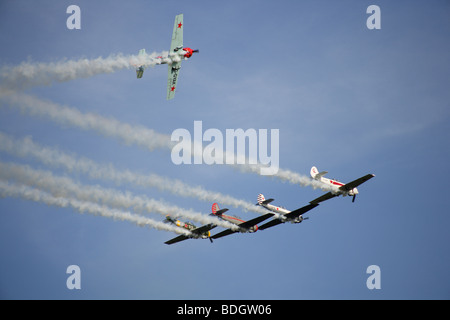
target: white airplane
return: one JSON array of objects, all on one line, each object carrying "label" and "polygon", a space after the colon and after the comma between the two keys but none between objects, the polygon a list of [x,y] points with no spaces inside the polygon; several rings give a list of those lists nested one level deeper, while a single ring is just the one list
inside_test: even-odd
[{"label": "white airplane", "polygon": [[[184,27],[183,18],[183,14],[178,14],[175,18],[170,49],[168,56],[164,57],[160,56],[154,60],[159,64],[169,64],[168,72],[167,93],[167,100],[174,99],[177,81],[182,60],[186,60],[192,57],[192,53],[198,53],[199,51],[187,47],[183,47],[183,31]],[[141,65],[136,65],[136,74],[138,79],[143,77],[145,67]],[[146,55],[145,49],[139,50],[139,55]]]},{"label": "white airplane", "polygon": [[314,165],[311,169],[310,174],[312,178],[325,184],[325,185],[334,187],[334,190],[329,192],[318,198],[309,202],[312,204],[317,204],[321,202],[340,195],[345,196],[353,196],[352,202],[354,202],[357,194],[359,194],[357,187],[375,176],[374,174],[368,174],[360,178],[346,184],[343,183],[336,180],[326,178],[323,176],[329,172],[325,171],[319,172],[317,168]]},{"label": "white airplane", "polygon": [[236,232],[247,233],[252,233],[256,232],[259,228],[257,224],[269,218],[275,214],[267,213],[263,215],[248,221],[243,220],[235,216],[226,215],[223,213],[229,210],[227,209],[220,209],[218,204],[214,203],[212,207],[212,215],[217,216],[222,219],[238,226],[237,230],[228,229],[212,236],[211,238],[215,239],[232,234]]},{"label": "white airplane", "polygon": [[277,213],[274,219],[263,225],[258,228],[261,230],[263,230],[285,222],[296,223],[300,223],[304,220],[309,218],[303,218],[303,214],[314,208],[320,204],[316,203],[312,203],[308,205],[293,211],[290,211],[285,208],[276,206],[269,204],[275,199],[268,199],[266,200],[263,194],[259,194],[257,198],[258,203],[255,205],[259,205],[273,212]]}]

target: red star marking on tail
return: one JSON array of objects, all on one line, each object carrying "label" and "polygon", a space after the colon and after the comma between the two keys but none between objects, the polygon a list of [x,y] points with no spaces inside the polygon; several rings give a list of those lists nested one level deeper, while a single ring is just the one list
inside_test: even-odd
[{"label": "red star marking on tail", "polygon": [[175,87],[173,85],[171,88],[172,93],[175,89]]},{"label": "red star marking on tail", "polygon": [[178,28],[182,28],[180,27],[184,24],[180,23],[178,24]]}]

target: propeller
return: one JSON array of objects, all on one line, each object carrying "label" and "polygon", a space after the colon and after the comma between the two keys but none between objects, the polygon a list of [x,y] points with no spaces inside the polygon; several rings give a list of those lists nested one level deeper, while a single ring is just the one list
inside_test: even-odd
[{"label": "propeller", "polygon": [[199,50],[197,49],[192,51],[193,52],[199,53]]},{"label": "propeller", "polygon": [[297,219],[293,221],[296,223],[300,223],[305,220],[308,220],[309,218],[310,217],[305,217],[301,216]]},{"label": "propeller", "polygon": [[352,203],[354,203],[356,198],[356,194],[353,195]]},{"label": "propeller", "polygon": [[213,242],[213,240],[210,236],[209,239],[212,244]]}]

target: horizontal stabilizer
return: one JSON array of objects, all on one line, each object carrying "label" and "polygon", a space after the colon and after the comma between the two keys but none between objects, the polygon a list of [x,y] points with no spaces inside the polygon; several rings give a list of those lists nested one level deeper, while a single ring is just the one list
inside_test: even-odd
[{"label": "horizontal stabilizer", "polygon": [[217,211],[216,212],[215,214],[217,215],[221,215],[229,210],[230,209],[225,208]]},{"label": "horizontal stabilizer", "polygon": [[319,173],[316,175],[317,180],[318,179],[320,179],[320,178],[328,173],[327,171],[323,171]]},{"label": "horizontal stabilizer", "polygon": [[268,204],[274,201],[274,199],[272,198],[270,199],[265,200],[260,204]]},{"label": "horizontal stabilizer", "polygon": [[324,175],[328,173],[329,172],[325,171],[319,172],[317,168],[314,165],[311,169],[310,174],[312,178],[316,180],[320,180]]}]

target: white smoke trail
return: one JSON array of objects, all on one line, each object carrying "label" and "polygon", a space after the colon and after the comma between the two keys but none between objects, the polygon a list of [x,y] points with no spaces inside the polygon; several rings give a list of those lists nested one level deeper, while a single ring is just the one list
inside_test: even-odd
[{"label": "white smoke trail", "polygon": [[56,197],[37,189],[25,185],[13,184],[4,180],[0,180],[0,197],[11,197],[20,198],[36,202],[41,202],[51,206],[62,207],[71,207],[81,213],[87,213],[111,218],[131,222],[139,226],[145,226],[159,230],[174,232],[180,234],[190,235],[189,231],[173,226],[142,216],[119,210],[113,209],[93,203],[70,198]]},{"label": "white smoke trail", "polygon": [[[268,175],[267,177],[277,178],[285,182],[287,182],[305,187],[309,186],[315,189],[321,189],[324,191],[336,191],[332,186],[328,186],[321,182],[316,180],[312,179],[308,176],[297,173],[290,170],[279,168],[278,172],[272,176]],[[259,174],[261,166],[257,165],[236,165],[234,166],[242,172]]]},{"label": "white smoke trail", "polygon": [[[56,122],[61,124],[74,126],[84,130],[93,130],[101,134],[119,139],[128,144],[135,144],[152,151],[158,148],[168,150],[172,150],[175,144],[169,135],[158,133],[151,129],[139,125],[133,126],[129,124],[121,122],[113,118],[108,118],[92,113],[83,113],[74,108],[59,105],[49,101],[45,101],[28,95],[18,93],[5,89],[0,91],[0,98],[16,106],[23,112],[33,115],[38,115],[45,116]],[[330,191],[325,185],[306,176],[284,169],[280,168],[277,173],[271,176],[288,182],[302,186],[310,186]],[[264,165],[239,164],[232,167],[238,168],[243,172],[255,173],[259,175]],[[192,144],[192,156],[203,157],[203,150],[198,150]]]},{"label": "white smoke trail", "polygon": [[32,96],[11,91],[11,90],[0,90],[0,98],[16,106],[21,112],[33,115],[45,116],[60,124],[72,126],[84,130],[93,130],[103,135],[120,139],[127,145],[134,144],[146,148],[151,151],[157,148],[170,149],[173,144],[170,139],[170,136],[158,133],[151,129],[138,125],[132,125],[121,122],[113,118],[108,118],[92,113],[81,113],[78,109],[59,105],[55,103],[36,98]]},{"label": "white smoke trail", "polygon": [[100,57],[93,59],[65,60],[57,62],[46,63],[32,62],[24,62],[16,66],[5,66],[0,69],[0,86],[7,88],[16,90],[41,85],[49,85],[56,82],[64,82],[80,78],[86,78],[101,74],[112,73],[124,69],[129,69],[138,66],[150,67],[160,63],[160,59],[154,59],[158,56],[167,56],[168,52],[165,51],[160,53],[133,55],[114,54],[104,58]]},{"label": "white smoke trail", "polygon": [[28,166],[0,162],[0,178],[6,180],[14,180],[22,184],[33,186],[41,190],[44,190],[54,196],[66,198],[73,197],[78,200],[93,203],[100,203],[112,208],[127,210],[132,209],[137,212],[157,213],[165,216],[166,214],[183,217],[206,224],[212,223],[227,228],[236,228],[236,226],[228,222],[220,220],[219,218],[202,214],[194,211],[182,208],[149,198],[143,195],[139,196],[126,192],[89,185],[81,185],[66,177],[62,177],[54,176],[51,172],[33,169]]},{"label": "white smoke trail", "polygon": [[32,157],[49,166],[58,168],[62,168],[70,172],[74,171],[83,173],[94,179],[99,179],[112,181],[119,185],[130,184],[145,187],[157,188],[162,191],[167,191],[180,196],[196,198],[200,200],[212,203],[217,201],[221,205],[234,207],[263,214],[267,212],[266,210],[253,204],[253,203],[218,192],[208,190],[200,186],[196,186],[185,183],[177,179],[173,179],[155,174],[145,174],[134,172],[128,170],[120,171],[111,164],[100,164],[90,159],[67,154],[57,149],[41,145],[32,141],[31,137],[26,137],[22,139],[17,139],[0,132],[0,151],[6,152],[15,156],[24,157]]}]

